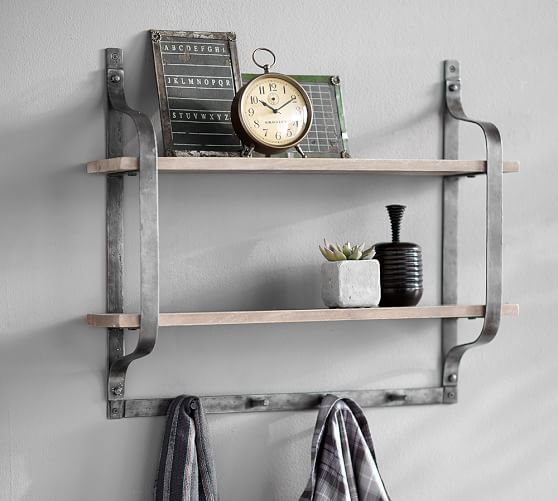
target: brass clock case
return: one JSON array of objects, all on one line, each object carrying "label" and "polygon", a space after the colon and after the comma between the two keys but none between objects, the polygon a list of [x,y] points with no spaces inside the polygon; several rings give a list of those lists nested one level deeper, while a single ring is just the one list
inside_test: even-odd
[{"label": "brass clock case", "polygon": [[[284,74],[267,72],[253,79],[242,87],[236,95],[232,102],[231,119],[235,131],[243,143],[249,147],[253,147],[256,152],[268,155],[279,153],[295,147],[304,139],[312,124],[313,113],[311,101],[303,87],[294,79]],[[258,108],[258,112],[254,112],[254,107],[247,102],[247,97],[256,98],[247,95],[247,92],[260,87],[261,82],[269,82],[269,80],[275,80],[284,84],[284,89],[292,87],[302,100],[301,107],[301,127],[292,133],[292,139],[277,138],[278,131],[272,140],[268,140],[253,132],[249,125],[250,118],[257,117],[253,122],[258,122],[263,113],[269,113],[270,109],[274,113],[266,118],[274,117],[284,111],[288,112],[291,101],[296,105],[296,100],[280,101],[277,96],[277,109],[272,106],[266,101],[257,103],[266,106]],[[278,117],[275,121],[269,119],[265,123],[289,122],[282,117]],[[275,92],[270,91],[265,94],[273,101]],[[249,116],[250,109],[253,114]]]}]

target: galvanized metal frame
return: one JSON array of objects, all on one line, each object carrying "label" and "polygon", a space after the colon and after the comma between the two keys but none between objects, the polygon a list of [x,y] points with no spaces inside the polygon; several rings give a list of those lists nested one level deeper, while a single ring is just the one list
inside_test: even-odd
[{"label": "galvanized metal frame", "polygon": [[[445,84],[444,149],[444,158],[457,159],[459,146],[458,121],[464,121],[478,125],[482,130],[485,137],[486,147],[486,177],[487,181],[486,192],[486,306],[482,330],[475,341],[458,345],[456,320],[443,320],[442,327],[443,343],[443,359],[442,384],[444,388],[444,403],[456,403],[459,363],[468,349],[490,342],[496,335],[500,324],[502,300],[502,234],[503,212],[502,192],[503,154],[501,135],[494,124],[469,118],[464,112],[462,102],[462,86],[459,61],[448,60],[444,62]],[[443,242],[442,299],[443,304],[457,304],[457,239],[458,179],[450,177],[444,180]]]},{"label": "galvanized metal frame", "polygon": [[[122,118],[125,114],[132,119],[137,131],[139,147],[139,193],[140,215],[140,295],[141,323],[136,347],[131,353],[125,355],[122,329],[109,329],[108,338],[108,357],[109,365],[107,387],[108,417],[113,418],[123,417],[126,373],[129,366],[133,361],[149,354],[153,349],[157,339],[159,316],[159,251],[157,146],[153,126],[147,116],[129,107],[126,102],[124,92],[123,54],[121,49],[110,48],[105,50],[106,58],[106,79],[108,103],[108,125],[107,152],[109,156],[122,156]],[[107,183],[107,310],[122,313],[123,303],[122,274],[123,234],[123,221],[122,204],[124,184],[122,175],[108,176]]]},{"label": "galvanized metal frame", "polygon": [[[107,398],[109,418],[161,416],[165,414],[171,399],[125,399],[126,370],[132,362],[151,353],[157,339],[159,312],[159,281],[157,152],[154,130],[148,118],[127,106],[124,95],[124,73],[121,49],[106,49],[106,82],[109,106],[108,113],[107,158],[122,156],[122,116],[127,115],[133,119],[139,138],[141,290],[141,324],[136,348],[129,354],[124,353],[123,329],[108,328],[108,363]],[[500,136],[495,126],[486,122],[474,121],[465,115],[461,102],[461,82],[458,61],[445,61],[445,76],[444,159],[458,159],[458,120],[478,124],[485,134],[487,150],[486,265],[486,311],[482,331],[474,342],[457,345],[457,320],[448,319],[442,320],[443,342],[443,361],[442,384],[438,387],[345,391],[334,391],[337,395],[354,399],[363,407],[384,406],[422,405],[457,402],[458,366],[464,353],[470,348],[489,342],[497,333],[501,314],[502,272],[502,149]],[[107,245],[107,311],[111,313],[123,312],[123,211],[122,207],[124,184],[123,174],[107,177],[106,225]],[[207,413],[252,412],[311,409],[318,407],[321,400],[328,392],[205,396],[201,398]],[[443,225],[442,304],[457,304],[457,245],[458,177],[444,177]]]}]

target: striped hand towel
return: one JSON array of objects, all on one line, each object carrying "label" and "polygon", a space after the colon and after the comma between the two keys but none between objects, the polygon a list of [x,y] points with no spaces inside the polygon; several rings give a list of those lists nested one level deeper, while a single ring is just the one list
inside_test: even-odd
[{"label": "striped hand towel", "polygon": [[184,396],[175,397],[169,406],[155,490],[154,501],[218,501],[216,478],[212,451],[210,447],[207,423],[199,398]]}]

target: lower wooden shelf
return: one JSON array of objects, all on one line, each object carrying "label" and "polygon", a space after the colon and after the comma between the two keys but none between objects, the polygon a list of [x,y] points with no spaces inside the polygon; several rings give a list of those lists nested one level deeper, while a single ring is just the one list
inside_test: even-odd
[{"label": "lower wooden shelf", "polygon": [[[435,306],[395,307],[329,309],[246,311],[197,312],[185,313],[161,313],[159,319],[159,327],[196,326],[287,323],[335,321],[364,320],[431,319],[454,318],[479,318],[484,316],[485,305],[439,305]],[[106,328],[123,328],[136,329],[140,327],[140,315],[135,313],[107,313],[103,314],[87,314],[87,321],[90,326]],[[502,315],[517,316],[519,312],[519,306],[515,304],[504,304],[502,308]]]}]

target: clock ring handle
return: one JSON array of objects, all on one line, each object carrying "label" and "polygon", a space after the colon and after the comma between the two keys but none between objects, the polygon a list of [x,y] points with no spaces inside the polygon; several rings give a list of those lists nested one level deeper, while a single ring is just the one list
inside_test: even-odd
[{"label": "clock ring handle", "polygon": [[[269,73],[269,69],[274,66],[274,65],[276,61],[276,57],[274,53],[269,49],[261,47],[255,49],[252,54],[252,59],[255,65],[263,69],[265,73]],[[256,59],[256,53],[258,53],[259,52],[266,52],[272,55],[273,61],[269,64],[260,64]]]}]

